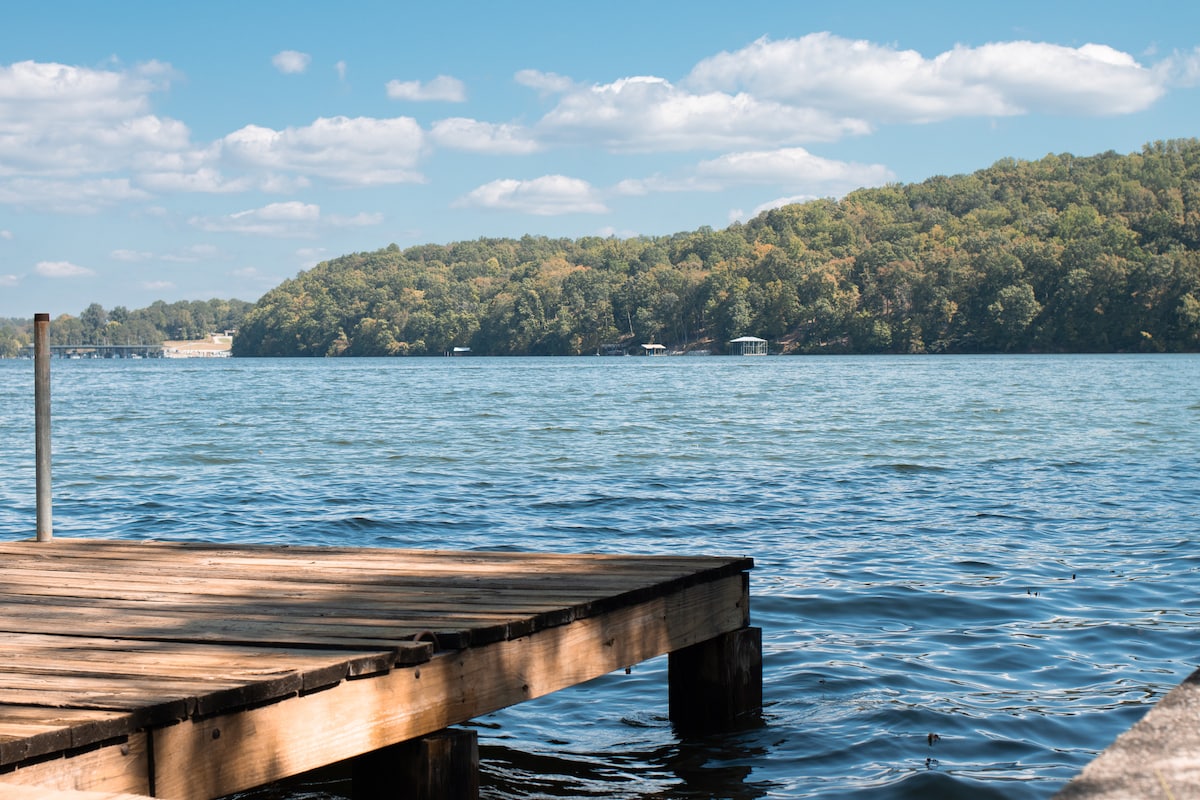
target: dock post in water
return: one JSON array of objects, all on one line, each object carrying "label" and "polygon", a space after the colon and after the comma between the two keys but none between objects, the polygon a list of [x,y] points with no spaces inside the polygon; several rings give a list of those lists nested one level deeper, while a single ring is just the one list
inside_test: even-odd
[{"label": "dock post in water", "polygon": [[352,784],[353,800],[381,800],[403,796],[415,800],[479,800],[479,757],[476,731],[467,729],[447,728],[427,736],[390,746],[354,759]]},{"label": "dock post in water", "polygon": [[669,717],[677,729],[685,735],[715,733],[759,722],[763,701],[762,678],[762,628],[745,627],[670,653],[668,662],[669,678]]},{"label": "dock post in water", "polygon": [[49,313],[36,313],[34,321],[35,382],[36,531],[37,542],[49,542],[52,538],[51,448],[50,356],[48,326]]}]

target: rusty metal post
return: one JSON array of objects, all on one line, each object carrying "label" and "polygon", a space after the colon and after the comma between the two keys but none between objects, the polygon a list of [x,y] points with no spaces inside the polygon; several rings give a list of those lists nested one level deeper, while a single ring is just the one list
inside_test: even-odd
[{"label": "rusty metal post", "polygon": [[36,479],[36,537],[38,542],[49,542],[52,538],[51,450],[50,354],[49,343],[49,313],[37,313],[34,319],[35,391]]}]

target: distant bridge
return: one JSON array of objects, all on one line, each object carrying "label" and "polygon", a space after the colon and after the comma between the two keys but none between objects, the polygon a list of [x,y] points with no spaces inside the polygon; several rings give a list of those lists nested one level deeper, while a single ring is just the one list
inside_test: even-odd
[{"label": "distant bridge", "polygon": [[[53,357],[78,359],[85,358],[163,358],[163,344],[109,345],[50,345],[49,349]],[[26,348],[31,357],[34,349],[30,346]]]}]

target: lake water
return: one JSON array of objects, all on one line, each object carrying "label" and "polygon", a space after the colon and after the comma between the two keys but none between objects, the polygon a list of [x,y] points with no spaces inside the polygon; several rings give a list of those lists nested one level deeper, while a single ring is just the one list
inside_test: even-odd
[{"label": "lake water", "polygon": [[[766,725],[752,731],[680,741],[668,723],[665,658],[478,720],[485,797],[754,798],[1047,798],[1200,663],[1200,468],[1200,357],[1188,356],[954,357],[57,361],[53,362],[55,535],[477,549],[750,555],[757,561],[751,580],[753,624],[764,628]],[[35,530],[32,361],[0,361],[0,538],[26,538]],[[287,796],[321,798],[329,787],[313,784]]]}]

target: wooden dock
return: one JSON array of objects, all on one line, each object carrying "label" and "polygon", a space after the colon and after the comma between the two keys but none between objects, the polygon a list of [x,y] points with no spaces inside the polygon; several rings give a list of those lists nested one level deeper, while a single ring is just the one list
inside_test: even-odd
[{"label": "wooden dock", "polygon": [[702,725],[707,717],[728,719],[761,704],[761,638],[749,624],[748,558],[492,553],[55,539],[0,543],[0,797],[57,798],[70,791],[206,800],[287,778],[404,742],[669,652],[673,721]]}]

